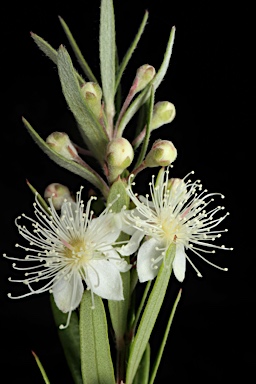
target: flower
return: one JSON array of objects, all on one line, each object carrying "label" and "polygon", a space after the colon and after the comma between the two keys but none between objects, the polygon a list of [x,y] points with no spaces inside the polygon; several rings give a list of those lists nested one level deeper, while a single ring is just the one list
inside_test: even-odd
[{"label": "flower", "polygon": [[[31,244],[28,248],[16,243],[16,246],[24,249],[28,253],[24,259],[3,255],[9,259],[22,262],[27,265],[23,267],[17,267],[15,262],[13,265],[14,269],[25,271],[25,277],[21,280],[10,280],[16,282],[23,282],[29,287],[29,292],[17,297],[8,294],[9,297],[18,298],[47,291],[52,292],[57,306],[61,311],[68,314],[67,323],[60,328],[64,328],[68,326],[72,310],[77,308],[81,301],[84,290],[83,280],[86,284],[87,290],[91,290],[93,303],[93,293],[108,300],[123,300],[122,280],[120,274],[129,270],[130,266],[117,252],[113,247],[120,233],[115,216],[111,211],[111,205],[104,210],[99,217],[93,219],[93,211],[91,211],[91,201],[97,198],[91,197],[87,204],[84,213],[84,204],[81,198],[82,186],[76,197],[76,202],[65,201],[62,206],[60,216],[56,213],[51,196],[49,200],[49,212],[45,211],[40,204],[36,194],[34,205],[36,220],[29,217],[24,214],[22,216],[29,221],[32,226],[32,231],[19,224],[21,216],[18,217],[15,222],[21,235]],[[34,288],[35,284],[39,287]]]},{"label": "flower", "polygon": [[215,253],[215,249],[233,249],[223,246],[219,246],[212,243],[215,239],[220,237],[222,232],[226,232],[228,229],[216,231],[215,227],[224,220],[228,213],[221,217],[215,219],[215,215],[225,207],[218,206],[210,210],[207,210],[209,204],[214,200],[213,196],[219,195],[224,198],[223,194],[215,193],[210,193],[206,190],[202,191],[202,186],[200,180],[192,181],[186,178],[195,172],[191,171],[184,179],[172,179],[168,180],[169,169],[165,170],[162,168],[154,185],[154,175],[150,184],[150,188],[151,202],[149,199],[149,195],[136,197],[138,196],[132,192],[132,187],[135,183],[131,181],[134,175],[130,176],[127,188],[127,192],[136,207],[135,209],[125,212],[126,221],[132,225],[146,236],[145,240],[140,247],[137,256],[137,269],[140,282],[151,280],[155,277],[161,264],[165,257],[166,252],[171,243],[176,243],[176,252],[173,263],[173,270],[176,277],[180,282],[184,281],[186,265],[186,259],[189,261],[200,277],[202,276],[198,270],[187,255],[185,250],[189,249],[206,262],[226,272],[227,268],[222,268],[214,264],[201,255],[201,253]]}]

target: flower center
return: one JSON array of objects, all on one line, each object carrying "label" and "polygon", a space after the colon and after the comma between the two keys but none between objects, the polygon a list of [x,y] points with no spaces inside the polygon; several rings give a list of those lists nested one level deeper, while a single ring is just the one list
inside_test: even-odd
[{"label": "flower center", "polygon": [[85,240],[78,239],[74,239],[69,242],[70,243],[63,242],[65,246],[65,255],[67,258],[75,260],[81,264],[87,263],[88,261],[92,259],[93,255],[93,248],[91,243],[85,242]]},{"label": "flower center", "polygon": [[169,210],[163,210],[163,211],[160,218],[161,228],[163,232],[163,236],[165,240],[169,243],[173,241],[178,235],[182,229],[182,224],[178,217],[169,214],[171,213],[167,211]]}]

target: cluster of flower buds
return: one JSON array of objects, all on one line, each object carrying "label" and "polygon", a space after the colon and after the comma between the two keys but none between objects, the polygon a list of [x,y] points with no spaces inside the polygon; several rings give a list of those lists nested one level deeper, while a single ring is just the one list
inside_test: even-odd
[{"label": "cluster of flower buds", "polygon": [[[90,81],[83,83],[80,87],[81,95],[84,101],[80,101],[82,106],[85,101],[86,108],[90,111],[92,118],[97,120],[97,124],[102,128],[102,132],[96,128],[94,132],[89,129],[82,132],[85,136],[87,149],[81,148],[77,145],[72,143],[68,135],[63,132],[54,132],[46,138],[46,144],[58,154],[83,166],[88,170],[88,164],[78,154],[88,155],[103,159],[101,165],[108,183],[111,186],[114,181],[123,174],[126,178],[129,172],[123,173],[131,165],[134,159],[136,151],[145,138],[146,132],[146,128],[149,133],[165,124],[172,122],[176,113],[174,105],[170,102],[166,101],[157,102],[152,109],[149,129],[145,126],[134,141],[130,143],[123,135],[123,129],[119,130],[119,126],[124,116],[131,113],[131,118],[134,113],[130,111],[131,102],[135,95],[149,87],[156,74],[156,70],[152,65],[144,64],[137,69],[135,76],[127,96],[123,103],[119,113],[116,117],[116,122],[112,129],[109,127],[115,123],[109,123],[108,117],[104,105],[103,92],[99,84],[95,81]],[[173,163],[177,156],[177,151],[172,142],[159,139],[153,143],[151,150],[147,150],[149,143],[149,139],[143,149],[143,156],[132,171],[135,174],[147,167],[155,167],[168,166]],[[101,178],[94,170],[92,180],[95,176]],[[92,120],[88,119],[91,125]],[[94,141],[97,144],[95,149]]]}]

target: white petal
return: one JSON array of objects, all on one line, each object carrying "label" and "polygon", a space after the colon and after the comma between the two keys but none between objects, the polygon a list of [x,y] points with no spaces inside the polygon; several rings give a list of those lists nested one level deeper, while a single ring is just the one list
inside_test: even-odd
[{"label": "white petal", "polygon": [[122,231],[127,234],[131,235],[137,230],[133,227],[132,223],[129,222],[129,215],[132,211],[136,211],[134,210],[124,210],[116,214],[119,220],[118,222]]},{"label": "white petal", "polygon": [[[137,259],[137,270],[140,283],[141,282],[143,282],[154,279],[158,272],[158,268],[162,261],[154,265],[152,259],[156,259],[157,257],[161,255],[161,251],[156,250],[156,248],[161,246],[161,245],[156,239],[152,238],[149,238],[151,239],[145,241],[141,246],[139,249]],[[153,267],[155,266],[156,268]]]},{"label": "white petal", "polygon": [[91,260],[87,267],[86,273],[87,271],[86,280],[87,286],[96,294],[101,297],[110,300],[123,300],[123,292],[122,281],[119,270],[117,268],[114,263],[112,263],[106,260]]},{"label": "white petal", "polygon": [[67,211],[71,211],[74,218],[75,216],[76,218],[77,212],[75,212],[79,209],[78,206],[79,208],[78,204],[72,201],[72,202],[65,201],[65,203],[64,201],[61,207],[61,216],[65,215]]},{"label": "white petal", "polygon": [[68,280],[63,277],[59,279],[59,281],[54,285],[53,289],[53,294],[55,302],[57,306],[62,312],[66,313],[71,311],[78,307],[81,301],[84,289],[81,277],[79,273],[73,273],[70,279]]},{"label": "white petal", "polygon": [[127,272],[132,266],[126,262],[126,260],[120,256],[116,250],[112,246],[110,250],[109,248],[111,247],[107,246],[106,245],[106,249],[103,248],[101,249],[104,254],[108,260],[109,262],[113,263],[120,272]]},{"label": "white petal", "polygon": [[183,282],[184,278],[185,278],[186,262],[186,255],[183,244],[177,244],[176,247],[176,252],[175,257],[173,263],[173,271],[175,276],[179,282]]},{"label": "white petal", "polygon": [[117,269],[121,272],[125,272],[129,271],[132,266],[133,265],[128,264],[124,259],[119,256],[118,257],[112,258],[108,261],[114,264]]},{"label": "white petal", "polygon": [[120,233],[120,228],[116,225],[116,221],[114,217],[114,214],[110,213],[108,213],[92,220],[87,229],[87,236],[91,235],[95,240],[95,242],[110,244],[114,243],[117,238],[119,237]]},{"label": "white petal", "polygon": [[[146,198],[144,196],[140,195],[139,198],[140,201],[144,204],[146,205],[144,206],[148,206],[153,209],[155,208],[155,204],[151,201],[150,201]],[[143,215],[142,218],[144,218]]]},{"label": "white petal", "polygon": [[119,248],[117,248],[119,253],[123,256],[128,256],[134,253],[139,247],[139,245],[141,241],[144,236],[144,234],[142,231],[138,230],[136,230],[131,237],[128,243],[125,245]]}]

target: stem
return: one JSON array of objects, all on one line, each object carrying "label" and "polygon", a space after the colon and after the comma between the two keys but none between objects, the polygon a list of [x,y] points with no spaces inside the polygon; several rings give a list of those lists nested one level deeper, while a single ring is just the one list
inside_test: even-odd
[{"label": "stem", "polygon": [[146,134],[146,126],[145,126],[138,136],[133,140],[132,145],[134,148],[134,150],[138,148],[142,142]]},{"label": "stem", "polygon": [[146,168],[145,162],[142,162],[138,167],[131,172],[134,176],[135,176],[144,169]]},{"label": "stem", "polygon": [[115,126],[114,137],[118,137],[118,128],[121,120],[131,101],[136,93],[136,89],[138,84],[138,79],[135,79],[133,84],[130,89],[128,94],[124,102],[118,117],[118,119]]},{"label": "stem", "polygon": [[121,384],[122,382],[125,378],[125,360],[126,352],[124,339],[123,337],[118,340],[117,341],[117,348],[116,367],[116,382],[117,384]]},{"label": "stem", "polygon": [[140,303],[139,307],[136,314],[134,322],[132,328],[132,335],[134,335],[137,324],[141,314],[143,308],[151,285],[151,281],[150,279],[147,283],[146,287],[144,291],[143,296]]}]

